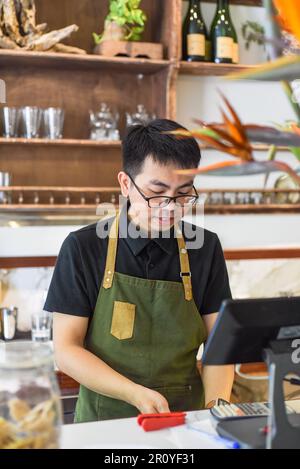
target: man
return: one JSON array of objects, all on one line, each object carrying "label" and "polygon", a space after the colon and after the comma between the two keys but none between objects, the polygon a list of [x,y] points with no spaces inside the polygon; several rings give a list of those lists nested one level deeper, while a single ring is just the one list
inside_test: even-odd
[{"label": "man", "polygon": [[[216,234],[183,222],[179,228],[178,222],[185,213],[185,207],[191,207],[197,200],[198,196],[191,177],[177,174],[176,169],[198,167],[201,156],[198,144],[193,138],[179,139],[170,133],[182,126],[167,120],[156,120],[146,126],[134,126],[123,141],[123,169],[118,176],[122,194],[128,201],[118,215],[70,234],[61,248],[44,309],[54,312],[54,341],[56,361],[59,368],[82,385],[76,409],[75,422],[131,417],[140,413],[158,413],[179,410],[196,410],[212,405],[218,397],[229,400],[232,387],[234,371],[232,366],[204,367],[200,376],[196,359],[198,349],[207,339],[214,325],[222,300],[231,297],[227,271],[221,246]],[[204,238],[203,244],[188,250],[184,232],[192,227],[198,239]]]}]

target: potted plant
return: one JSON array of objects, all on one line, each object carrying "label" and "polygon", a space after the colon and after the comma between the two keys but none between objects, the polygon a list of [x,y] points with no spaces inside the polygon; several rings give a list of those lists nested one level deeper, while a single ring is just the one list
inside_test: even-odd
[{"label": "potted plant", "polygon": [[100,35],[93,33],[94,40],[97,45],[106,40],[125,41],[139,41],[144,30],[147,17],[143,10],[139,8],[140,6],[141,0],[110,0],[109,9],[109,13],[105,19],[104,32]]}]

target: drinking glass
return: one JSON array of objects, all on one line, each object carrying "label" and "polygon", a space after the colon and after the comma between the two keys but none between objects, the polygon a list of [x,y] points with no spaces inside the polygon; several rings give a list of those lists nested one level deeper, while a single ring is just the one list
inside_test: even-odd
[{"label": "drinking glass", "polygon": [[32,314],[31,319],[31,325],[32,341],[37,342],[46,342],[51,339],[52,319],[52,314],[46,311],[41,312]]},{"label": "drinking glass", "polygon": [[45,137],[49,139],[61,139],[62,137],[64,122],[64,109],[51,107],[44,110],[44,121]]},{"label": "drinking glass", "polygon": [[4,107],[2,110],[2,116],[3,136],[6,138],[12,138],[17,137],[18,133],[19,122],[20,118],[20,114],[18,109],[13,107]]},{"label": "drinking glass", "polygon": [[28,106],[21,108],[21,116],[22,132],[22,136],[29,139],[34,138],[38,138],[40,134],[40,130],[42,117],[42,110],[37,107],[33,107]]}]

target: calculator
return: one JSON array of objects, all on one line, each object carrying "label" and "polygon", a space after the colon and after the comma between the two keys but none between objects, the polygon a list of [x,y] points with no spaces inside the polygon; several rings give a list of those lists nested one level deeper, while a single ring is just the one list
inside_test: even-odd
[{"label": "calculator", "polygon": [[[219,420],[234,419],[242,417],[266,417],[270,414],[270,410],[269,403],[266,402],[262,403],[239,403],[235,404],[219,399],[217,405],[216,405],[210,409],[211,414],[215,419]],[[286,406],[287,414],[300,414],[300,400],[294,400],[290,401],[286,401]]]}]

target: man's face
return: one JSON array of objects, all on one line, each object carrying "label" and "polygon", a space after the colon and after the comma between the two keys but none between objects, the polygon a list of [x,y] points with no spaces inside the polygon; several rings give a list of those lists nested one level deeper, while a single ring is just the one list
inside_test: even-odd
[{"label": "man's face", "polygon": [[152,157],[148,157],[145,161],[142,171],[134,178],[134,182],[138,188],[131,182],[129,177],[122,171],[119,175],[119,180],[121,187],[123,196],[129,197],[131,204],[129,215],[133,222],[138,225],[147,232],[155,232],[168,230],[182,218],[191,208],[177,206],[172,200],[166,207],[157,207],[149,208],[148,203],[139,192],[139,189],[145,197],[159,197],[168,196],[173,197],[183,195],[195,195],[193,188],[193,178],[190,176],[177,175],[173,171],[179,168],[172,164],[165,166],[159,164],[152,159]]}]

